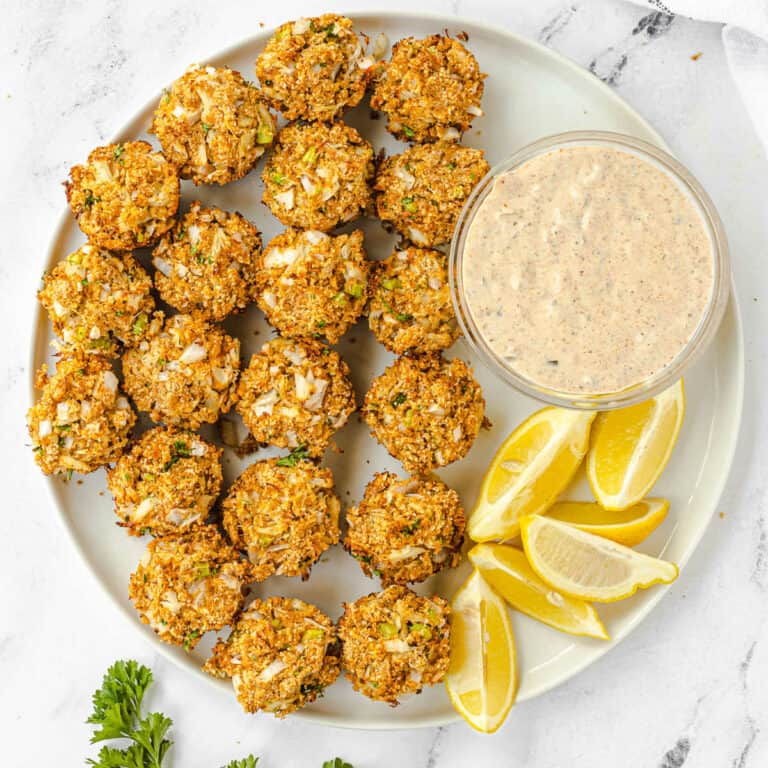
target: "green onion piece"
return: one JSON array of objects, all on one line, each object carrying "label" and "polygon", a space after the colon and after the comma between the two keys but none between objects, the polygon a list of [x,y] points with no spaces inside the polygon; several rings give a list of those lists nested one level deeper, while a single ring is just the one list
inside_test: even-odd
[{"label": "green onion piece", "polygon": [[382,281],[382,285],[386,290],[391,291],[400,288],[402,284],[399,278],[387,278]]},{"label": "green onion piece", "polygon": [[274,172],[276,173],[271,174],[271,180],[278,185],[282,185],[286,180],[287,177],[283,173],[279,172]]},{"label": "green onion piece", "polygon": [[348,294],[355,298],[361,298],[363,295],[363,286],[360,284],[354,284],[346,289]]},{"label": "green onion piece", "polygon": [[136,335],[140,335],[146,328],[148,324],[148,317],[146,313],[142,312],[137,318],[132,327],[132,332]]},{"label": "green onion piece", "polygon": [[378,629],[379,635],[386,639],[394,638],[398,633],[397,627],[393,624],[389,622],[382,622],[378,624]]},{"label": "green onion piece", "polygon": [[321,639],[324,637],[324,631],[320,629],[314,628],[316,629],[310,629],[305,632],[302,639],[302,642],[307,642],[312,640]]},{"label": "green onion piece", "polygon": [[391,404],[393,407],[397,407],[402,404],[406,401],[407,397],[404,392],[400,392],[392,399]]},{"label": "green onion piece", "polygon": [[347,295],[343,292],[338,292],[333,298],[333,302],[340,305],[343,305],[347,303]]},{"label": "green onion piece", "polygon": [[415,622],[410,625],[410,631],[422,635],[426,640],[430,640],[432,636],[432,632],[430,627],[423,623]]},{"label": "green onion piece", "polygon": [[415,202],[413,197],[403,197],[401,202],[403,209],[410,213],[415,213],[417,209]]},{"label": "green onion piece", "polygon": [[403,127],[403,131],[408,138],[414,138],[415,134],[415,132],[409,126],[405,125]]},{"label": "green onion piece", "polygon": [[274,135],[273,131],[271,126],[267,125],[260,124],[257,129],[257,134],[256,138],[258,144],[268,144],[272,142]]},{"label": "green onion piece", "polygon": [[308,164],[314,164],[317,160],[318,153],[316,147],[311,147],[303,154],[302,161]]}]

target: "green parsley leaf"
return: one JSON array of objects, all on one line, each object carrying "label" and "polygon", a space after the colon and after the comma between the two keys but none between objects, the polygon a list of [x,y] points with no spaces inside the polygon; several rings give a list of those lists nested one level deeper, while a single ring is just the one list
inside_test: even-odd
[{"label": "green parsley leaf", "polygon": [[407,398],[406,393],[400,392],[392,399],[391,404],[393,407],[397,407],[405,402]]},{"label": "green parsley leaf", "polygon": [[229,763],[222,768],[255,768],[258,762],[259,758],[252,755],[250,755],[245,758],[241,760],[234,760]]},{"label": "green parsley leaf", "polygon": [[113,156],[114,160],[118,161],[123,162],[122,156],[125,151],[125,146],[122,144],[118,144],[113,152]]},{"label": "green parsley leaf", "polygon": [[405,133],[406,137],[410,139],[414,138],[415,134],[415,132],[409,126],[405,125],[404,127],[403,125],[403,132]]},{"label": "green parsley leaf", "polygon": [[276,466],[295,467],[300,460],[309,460],[308,450],[306,445],[302,445],[292,450],[289,455],[280,459],[276,462]]}]

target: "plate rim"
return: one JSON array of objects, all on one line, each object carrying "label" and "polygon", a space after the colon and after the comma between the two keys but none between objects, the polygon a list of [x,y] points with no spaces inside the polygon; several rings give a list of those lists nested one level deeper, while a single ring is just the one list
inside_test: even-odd
[{"label": "plate rim", "polygon": [[[466,26],[490,35],[501,36],[548,59],[559,68],[568,70],[582,78],[594,78],[593,85],[616,106],[642,125],[657,145],[674,155],[665,140],[641,114],[610,87],[569,57],[537,41],[502,26],[461,16],[430,12],[398,11],[375,8],[365,10],[336,12],[357,22],[372,17],[394,21],[411,19],[447,27]],[[743,421],[745,367],[743,321],[733,276],[731,271],[729,300],[725,315],[732,315],[736,339],[734,381],[736,399],[734,413],[736,424],[724,453],[726,459],[718,483],[710,496],[714,501],[707,521],[692,539],[685,555],[678,563],[681,574],[696,550],[709,527],[730,476]],[[75,551],[103,593],[125,621],[155,651],[185,674],[191,670],[177,658],[176,649],[160,641],[137,622],[134,612],[116,598],[109,586],[100,578],[95,565],[77,537],[75,528],[64,512],[58,496],[56,478],[43,476],[49,501],[55,509],[57,517]],[[304,709],[292,714],[293,718],[312,724],[354,730],[394,731],[444,726],[461,720],[459,713],[415,715],[412,719],[396,724],[372,718],[350,721],[336,715]],[[543,685],[518,702],[534,699],[569,681],[612,651],[650,615],[673,585],[665,584],[657,587],[642,609],[632,616],[623,631],[614,635],[597,656],[580,660],[559,680]],[[45,348],[44,328],[47,322],[43,308],[35,301],[29,350],[29,404],[35,403],[36,360],[41,347]],[[198,60],[203,61],[223,60],[267,39],[277,27],[265,27],[256,33]],[[58,245],[71,221],[70,210],[66,205],[56,222],[46,250],[44,265],[53,263]],[[117,141],[139,114],[152,110],[157,100],[153,97],[133,113],[106,141]],[[220,681],[194,669],[194,676],[221,690]]]}]

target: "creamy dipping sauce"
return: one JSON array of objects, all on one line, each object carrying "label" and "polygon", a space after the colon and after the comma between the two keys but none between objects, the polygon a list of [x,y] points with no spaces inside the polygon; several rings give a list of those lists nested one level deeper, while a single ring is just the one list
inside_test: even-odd
[{"label": "creamy dipping sauce", "polygon": [[710,302],[714,285],[713,249],[706,226],[693,200],[665,170],[630,152],[586,144],[548,151],[497,177],[470,224],[464,246],[462,272],[466,306],[487,346],[513,371],[537,385],[568,393],[599,394],[618,392],[648,379],[671,363],[693,336]]}]

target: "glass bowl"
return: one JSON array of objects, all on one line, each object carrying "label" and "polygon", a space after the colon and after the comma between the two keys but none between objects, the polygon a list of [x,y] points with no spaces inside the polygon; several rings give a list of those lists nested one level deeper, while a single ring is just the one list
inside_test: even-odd
[{"label": "glass bowl", "polygon": [[[684,166],[666,152],[647,142],[618,133],[598,131],[575,131],[545,137],[517,151],[507,160],[492,168],[476,187],[461,212],[450,247],[449,262],[449,279],[453,303],[458,321],[467,342],[488,368],[520,392],[547,403],[563,407],[587,410],[608,410],[628,406],[654,396],[674,384],[708,345],[716,333],[727,305],[730,291],[730,264],[728,246],[721,220],[711,200],[701,185]],[[514,169],[536,156],[556,149],[576,146],[600,146],[629,152],[662,169],[685,191],[700,214],[711,243],[713,263],[713,287],[709,302],[696,329],[686,344],[671,362],[648,379],[620,391],[590,394],[561,391],[544,386],[520,374],[491,349],[478,329],[465,297],[463,272],[465,240],[471,224],[479,207],[491,190],[496,177]]]}]

